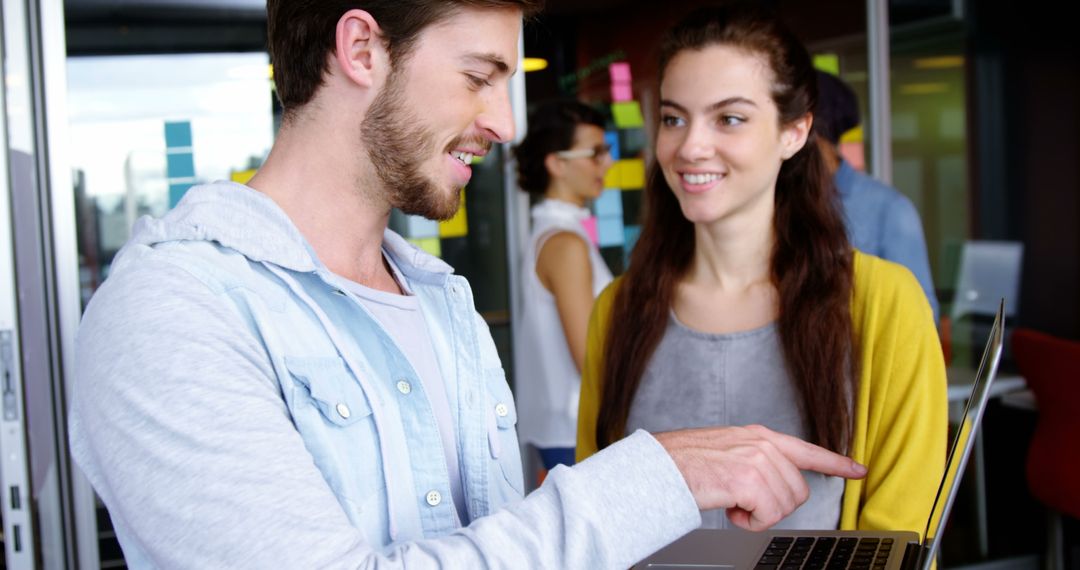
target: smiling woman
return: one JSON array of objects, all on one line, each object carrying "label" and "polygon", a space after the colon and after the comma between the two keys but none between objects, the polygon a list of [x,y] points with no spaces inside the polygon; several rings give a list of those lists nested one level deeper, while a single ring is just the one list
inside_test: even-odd
[{"label": "smiling woman", "polygon": [[[851,456],[871,469],[865,483],[808,475],[811,499],[777,525],[782,528],[901,528],[921,531],[931,505],[904,497],[932,497],[941,472],[945,426],[944,367],[930,311],[916,281],[901,268],[851,249],[812,125],[817,80],[805,48],[771,15],[748,8],[709,8],[693,13],[666,34],[661,46],[659,124],[656,137],[656,159],[647,185],[644,226],[627,272],[599,296],[590,327],[579,414],[578,460],[638,429],[657,432],[690,427],[761,424]],[[730,527],[724,512],[705,512],[703,518],[706,527]],[[916,485],[925,492],[900,494]]]}]

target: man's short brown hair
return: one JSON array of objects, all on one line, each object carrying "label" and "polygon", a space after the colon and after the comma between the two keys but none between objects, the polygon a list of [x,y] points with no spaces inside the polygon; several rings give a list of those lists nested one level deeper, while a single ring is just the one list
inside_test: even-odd
[{"label": "man's short brown hair", "polygon": [[429,26],[456,15],[463,8],[518,8],[527,18],[542,9],[543,0],[267,0],[268,44],[278,98],[287,114],[309,102],[322,82],[327,65],[327,55],[334,50],[337,22],[344,13],[352,9],[366,10],[375,20],[384,34],[392,63],[396,64],[408,54],[422,31]]}]

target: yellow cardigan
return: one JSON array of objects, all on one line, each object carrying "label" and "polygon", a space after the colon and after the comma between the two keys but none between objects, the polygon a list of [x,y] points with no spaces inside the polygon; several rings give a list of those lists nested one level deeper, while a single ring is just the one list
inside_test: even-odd
[{"label": "yellow cardigan", "polygon": [[[847,480],[842,501],[840,528],[846,530],[912,530],[922,535],[944,470],[947,438],[947,398],[945,365],[930,306],[916,279],[905,267],[857,251],[854,260],[853,325],[858,344],[860,372],[851,458],[869,467],[865,480]],[[589,324],[586,360],[582,377],[576,454],[579,461],[597,452],[596,425],[600,400],[603,347],[614,297],[621,278],[607,287],[596,301]]]}]

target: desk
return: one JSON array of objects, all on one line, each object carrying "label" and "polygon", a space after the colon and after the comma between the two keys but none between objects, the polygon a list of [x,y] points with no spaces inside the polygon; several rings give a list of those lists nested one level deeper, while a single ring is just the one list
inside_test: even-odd
[{"label": "desk", "polygon": [[[971,393],[975,379],[976,369],[962,366],[949,366],[947,370],[947,397],[950,404],[965,404]],[[990,393],[990,398],[999,397],[1008,393],[1022,390],[1026,388],[1026,383],[1022,376],[1011,374],[1003,374],[999,372],[991,386]],[[956,413],[962,413],[962,409]],[[951,416],[950,419],[956,419]]]},{"label": "desk", "polygon": [[[985,559],[988,555],[987,505],[982,429],[976,430],[973,454],[973,462],[975,471],[977,536],[980,555]],[[962,366],[949,366],[947,370],[947,396],[949,404],[949,419],[952,424],[960,422],[975,381],[976,369]],[[989,397],[994,398],[1026,389],[1026,381],[1020,375],[999,373],[990,388]],[[950,446],[953,441],[950,436]]]}]

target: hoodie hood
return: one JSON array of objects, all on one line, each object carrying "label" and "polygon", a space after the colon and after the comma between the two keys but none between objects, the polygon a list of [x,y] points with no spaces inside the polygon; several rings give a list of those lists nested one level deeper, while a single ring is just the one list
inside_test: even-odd
[{"label": "hoodie hood", "polygon": [[[234,250],[255,262],[272,264],[291,271],[308,272],[326,269],[304,237],[286,214],[270,197],[247,186],[232,182],[222,181],[191,187],[175,207],[160,218],[142,217],[134,225],[131,238],[124,249],[134,245],[152,246],[163,243],[181,241],[207,241]],[[388,228],[384,233],[384,248],[407,275],[414,272],[444,274],[452,272],[452,268],[442,260],[423,251]]]}]

